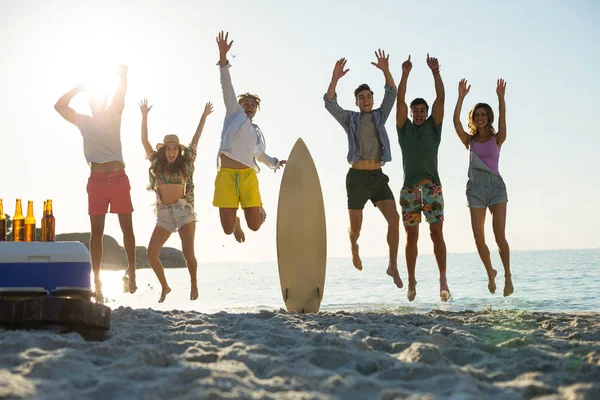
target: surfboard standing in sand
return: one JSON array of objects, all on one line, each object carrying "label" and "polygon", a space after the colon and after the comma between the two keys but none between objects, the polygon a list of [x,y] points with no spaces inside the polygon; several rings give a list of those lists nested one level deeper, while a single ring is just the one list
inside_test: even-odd
[{"label": "surfboard standing in sand", "polygon": [[342,126],[346,132],[348,139],[348,152],[347,159],[351,166],[346,177],[347,202],[350,220],[349,234],[350,238],[353,264],[360,271],[363,267],[357,242],[361,232],[364,205],[370,200],[382,213],[388,224],[387,240],[389,247],[389,263],[386,273],[390,275],[398,288],[404,287],[397,266],[397,258],[399,242],[399,217],[393,193],[389,186],[389,177],[382,172],[382,166],[391,160],[391,149],[389,139],[384,125],[394,105],[397,90],[389,68],[389,55],[386,56],[384,51],[378,50],[375,54],[377,61],[371,63],[383,72],[385,78],[384,97],[380,107],[373,110],[374,101],[373,92],[368,85],[362,84],[354,91],[355,103],[359,108],[359,112],[342,109],[338,104],[336,90],[337,82],[349,71],[345,69],[346,59],[342,58],[336,62],[329,87],[324,97],[325,107]]},{"label": "surfboard standing in sand", "polygon": [[78,114],[69,105],[72,98],[84,90],[82,85],[68,92],[59,99],[55,105],[56,111],[65,119],[78,127],[83,137],[84,156],[90,167],[91,173],[87,184],[88,202],[91,230],[89,246],[97,300],[103,301],[100,276],[103,251],[103,235],[105,224],[105,218],[110,206],[110,213],[118,214],[119,222],[123,235],[123,240],[128,262],[129,290],[133,294],[137,289],[135,277],[136,259],[135,239],[132,222],[133,207],[130,194],[130,183],[125,171],[121,142],[121,120],[127,88],[127,66],[118,66],[120,81],[111,103],[107,108],[106,94],[92,93],[89,103],[93,116]]},{"label": "surfboard standing in sand", "polygon": [[281,182],[277,214],[277,253],[278,267],[283,300],[288,311],[296,311],[302,313],[318,313],[324,290],[326,267],[326,224],[324,202],[318,173],[310,152],[302,139],[298,139],[291,152]]},{"label": "surfboard standing in sand", "polygon": [[418,242],[421,213],[425,215],[430,228],[430,234],[439,271],[440,291],[440,300],[447,301],[450,296],[446,275],[446,247],[443,235],[444,207],[442,188],[438,171],[438,151],[441,140],[442,123],[444,115],[444,105],[445,93],[437,58],[430,58],[428,53],[426,62],[433,74],[436,94],[436,98],[432,106],[432,113],[428,118],[429,106],[423,98],[415,98],[410,105],[412,121],[408,118],[408,107],[405,100],[408,76],[412,68],[410,57],[402,64],[402,77],[399,85],[396,122],[399,143],[402,151],[404,179],[400,197],[404,227],[407,235],[405,252],[409,281],[407,297],[410,302],[416,298],[416,284],[415,271],[418,252]]},{"label": "surfboard standing in sand", "polygon": [[230,65],[227,59],[227,54],[234,41],[228,42],[228,34],[221,31],[216,38],[219,50],[219,64],[221,84],[226,111],[217,161],[218,171],[215,181],[215,187],[213,205],[219,208],[222,227],[227,236],[233,233],[236,240],[241,243],[245,241],[245,235],[241,227],[240,219],[237,215],[237,210],[240,205],[244,211],[247,227],[253,231],[258,231],[266,218],[266,213],[262,205],[257,174],[260,170],[257,163],[259,161],[275,171],[284,165],[287,161],[278,159],[265,154],[266,143],[259,126],[251,122],[260,108],[260,99],[257,95],[246,93],[236,97],[229,71]]},{"label": "surfboard standing in sand", "polygon": [[498,272],[492,267],[489,250],[485,241],[485,223],[487,208],[489,208],[492,218],[493,231],[505,273],[505,284],[503,292],[505,297],[511,295],[514,289],[511,277],[510,262],[510,248],[505,236],[506,218],[508,197],[505,183],[499,171],[499,161],[501,147],[506,139],[506,120],[505,93],[506,83],[502,78],[497,81],[497,91],[499,106],[498,132],[493,128],[494,114],[492,109],[488,103],[477,103],[470,111],[468,117],[469,134],[465,131],[460,120],[460,115],[463,102],[471,87],[463,78],[459,83],[458,90],[458,98],[453,117],[455,129],[461,141],[469,151],[469,158],[468,179],[466,193],[471,216],[471,223],[477,250],[486,270],[488,277],[488,290],[494,295],[496,288],[495,278]]},{"label": "surfboard standing in sand", "polygon": [[150,162],[148,190],[155,191],[157,199],[156,207],[157,221],[147,249],[147,258],[162,287],[159,303],[163,302],[171,290],[167,282],[162,264],[159,258],[160,251],[173,232],[178,232],[182,242],[182,251],[190,276],[191,287],[190,300],[198,299],[197,274],[197,262],[194,249],[194,243],[196,224],[196,214],[194,210],[194,193],[193,174],[195,169],[194,164],[196,159],[198,142],[202,134],[207,117],[212,113],[213,109],[211,102],[206,102],[200,121],[189,145],[185,146],[181,144],[177,135],[173,134],[166,135],[162,143],[157,144],[155,151],[148,139],[148,114],[152,107],[145,98],[139,105],[142,114],[141,135],[147,158]]}]

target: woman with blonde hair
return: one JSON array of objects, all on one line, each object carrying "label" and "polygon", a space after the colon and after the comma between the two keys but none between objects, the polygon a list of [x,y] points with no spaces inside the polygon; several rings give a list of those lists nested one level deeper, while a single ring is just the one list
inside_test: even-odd
[{"label": "woman with blonde hair", "polygon": [[164,244],[173,232],[179,232],[182,244],[182,251],[190,274],[191,286],[190,299],[195,301],[198,297],[197,278],[197,262],[194,250],[194,242],[196,215],[194,211],[194,187],[193,182],[194,164],[196,157],[197,145],[201,135],[208,115],[212,113],[212,103],[206,103],[200,122],[188,147],[181,144],[177,135],[171,134],[165,136],[163,142],[158,144],[155,151],[148,140],[147,116],[152,107],[148,105],[147,99],[139,104],[142,115],[142,142],[151,165],[149,169],[149,182],[148,189],[156,192],[157,200],[156,206],[157,222],[149,243],[147,253],[147,258],[161,284],[162,288],[159,304],[163,302],[167,294],[171,292],[165,276],[163,267],[159,259],[160,252]]},{"label": "woman with blonde hair", "polygon": [[474,237],[479,255],[485,267],[488,277],[488,289],[493,294],[496,289],[495,279],[497,272],[492,266],[489,249],[485,242],[484,230],[487,207],[489,208],[492,218],[493,231],[505,272],[504,297],[512,294],[514,289],[511,277],[510,264],[510,250],[505,235],[506,216],[508,199],[506,186],[499,172],[499,157],[501,147],[506,139],[505,91],[506,85],[504,79],[498,79],[496,89],[499,105],[498,132],[493,128],[494,116],[492,108],[487,103],[477,103],[469,113],[468,120],[469,134],[464,130],[460,120],[460,115],[463,102],[470,89],[466,79],[461,79],[458,88],[459,96],[454,112],[454,126],[460,140],[469,151],[470,159],[466,192]]}]

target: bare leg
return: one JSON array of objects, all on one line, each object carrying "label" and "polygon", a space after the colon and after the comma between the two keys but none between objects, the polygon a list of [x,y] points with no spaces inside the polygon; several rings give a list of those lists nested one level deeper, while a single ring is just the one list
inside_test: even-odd
[{"label": "bare leg", "polygon": [[446,271],[446,258],[447,256],[446,247],[443,235],[443,222],[437,222],[430,225],[430,234],[433,244],[435,257],[438,265],[440,279],[440,299],[445,302],[450,298],[450,293],[447,282]]},{"label": "bare leg", "polygon": [[349,236],[351,244],[351,248],[352,260],[353,264],[357,270],[361,271],[363,268],[361,259],[359,253],[359,247],[357,243],[358,238],[359,238],[362,225],[363,217],[363,210],[349,209],[350,226],[349,231]]},{"label": "bare leg", "polygon": [[258,231],[266,219],[266,213],[261,205],[260,207],[251,207],[243,209],[248,228],[253,231]]},{"label": "bare leg", "polygon": [[415,274],[417,255],[418,257],[418,248],[419,224],[411,226],[405,226],[406,235],[407,235],[405,250],[405,254],[409,281],[407,295],[408,300],[412,302],[416,296],[416,285],[417,283]]},{"label": "bare leg", "polygon": [[235,238],[237,242],[241,243],[245,241],[245,235],[241,228],[240,219],[236,216],[237,212],[237,208],[219,208],[220,218],[223,230],[226,235],[230,235],[233,233]]},{"label": "bare leg", "polygon": [[386,274],[392,277],[394,282],[398,288],[403,288],[403,283],[400,277],[397,264],[397,259],[399,243],[399,222],[400,218],[396,206],[395,200],[386,200],[375,203],[384,216],[388,224],[387,241],[389,248],[389,262]]},{"label": "bare leg", "polygon": [[137,290],[136,279],[136,254],[135,239],[132,221],[132,213],[127,214],[119,214],[118,216],[120,225],[123,235],[124,246],[128,261],[128,269],[127,271],[129,292],[133,294]]},{"label": "bare leg", "polygon": [[496,285],[495,280],[497,272],[492,266],[489,249],[485,242],[485,221],[487,209],[485,208],[470,208],[471,218],[471,223],[477,250],[486,270],[488,277],[488,289],[493,295],[496,290]]},{"label": "bare leg", "polygon": [[105,215],[90,215],[91,230],[89,246],[92,268],[94,275],[94,282],[96,294],[96,301],[103,302],[102,285],[100,277],[100,273],[103,254],[103,235],[105,223]]},{"label": "bare leg", "polygon": [[195,300],[198,298],[197,275],[197,262],[194,249],[194,242],[196,222],[190,222],[180,228],[179,233],[182,244],[182,250],[190,276],[191,285],[190,300]]},{"label": "bare leg", "polygon": [[505,236],[505,231],[507,208],[507,204],[505,201],[504,203],[500,203],[490,206],[490,210],[492,214],[493,229],[500,256],[505,270],[505,276],[504,297],[509,296],[513,293],[514,289],[512,281],[510,266],[510,251],[508,243]]},{"label": "bare leg", "polygon": [[160,261],[159,256],[161,249],[172,233],[156,225],[150,240],[147,251],[147,258],[157,277],[162,287],[161,296],[158,303],[162,303],[165,299],[167,294],[171,292],[171,288],[169,287],[164,273],[164,269]]}]

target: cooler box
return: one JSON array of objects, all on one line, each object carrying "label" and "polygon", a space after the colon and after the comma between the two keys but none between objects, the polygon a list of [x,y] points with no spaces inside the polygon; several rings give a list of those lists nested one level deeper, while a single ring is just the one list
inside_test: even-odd
[{"label": "cooler box", "polygon": [[91,261],[89,252],[81,242],[0,242],[0,287],[42,287],[50,292],[58,287],[78,287],[91,289]]}]

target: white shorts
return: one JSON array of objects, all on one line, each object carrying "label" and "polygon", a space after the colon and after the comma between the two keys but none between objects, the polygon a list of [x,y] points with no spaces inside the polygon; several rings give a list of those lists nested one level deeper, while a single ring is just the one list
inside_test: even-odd
[{"label": "white shorts", "polygon": [[157,225],[166,230],[172,232],[176,232],[183,226],[191,222],[196,222],[196,215],[192,206],[183,199],[179,199],[175,204],[165,205],[159,202],[157,209]]}]

